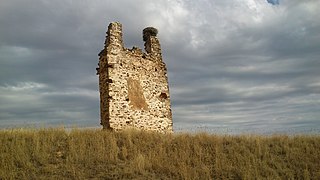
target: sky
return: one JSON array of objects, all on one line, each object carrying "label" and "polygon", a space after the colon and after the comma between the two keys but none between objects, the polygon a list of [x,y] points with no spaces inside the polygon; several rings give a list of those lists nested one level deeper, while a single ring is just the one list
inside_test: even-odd
[{"label": "sky", "polygon": [[164,62],[167,64],[174,126],[175,131],[192,131],[196,130],[229,133],[238,132],[242,133],[251,132],[265,133],[272,132],[320,132],[320,20],[320,0],[197,0],[119,0],[115,1],[105,0],[1,0],[0,7],[0,128],[41,127],[67,126],[72,127],[99,127],[99,102],[98,79],[96,72],[99,51],[104,47],[105,33],[110,22],[117,21],[122,23],[125,46],[129,49],[133,46],[143,47],[142,34],[143,28],[150,26],[157,28],[162,50]]}]

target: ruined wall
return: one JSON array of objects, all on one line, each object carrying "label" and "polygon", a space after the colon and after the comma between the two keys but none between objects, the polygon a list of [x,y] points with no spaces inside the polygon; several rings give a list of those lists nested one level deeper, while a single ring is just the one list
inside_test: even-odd
[{"label": "ruined wall", "polygon": [[96,71],[99,76],[100,102],[101,123],[103,127],[118,130],[130,127],[146,130],[152,130],[160,132],[172,132],[172,117],[166,65],[162,60],[160,44],[156,36],[157,30],[153,28],[146,28],[143,32],[143,39],[145,42],[145,52],[138,48],[134,47],[131,49],[124,48],[122,37],[122,25],[119,23],[110,23],[108,29],[105,43],[105,47],[99,54],[99,66]]}]

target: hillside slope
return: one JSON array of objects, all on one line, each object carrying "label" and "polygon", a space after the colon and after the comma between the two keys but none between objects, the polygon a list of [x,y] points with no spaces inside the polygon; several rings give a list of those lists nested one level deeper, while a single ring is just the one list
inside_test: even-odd
[{"label": "hillside slope", "polygon": [[166,135],[148,132],[130,130],[116,133],[98,130],[73,130],[69,133],[63,129],[44,129],[40,130],[0,130],[0,179],[123,179],[249,179],[253,178],[260,179],[320,179],[320,136],[287,136],[281,135],[267,136],[249,135],[237,136],[209,135],[204,133],[192,134],[180,134]]}]

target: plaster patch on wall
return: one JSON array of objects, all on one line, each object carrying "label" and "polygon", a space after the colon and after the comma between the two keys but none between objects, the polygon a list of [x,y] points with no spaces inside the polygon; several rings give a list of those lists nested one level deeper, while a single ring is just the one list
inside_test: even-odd
[{"label": "plaster patch on wall", "polygon": [[143,90],[140,84],[139,80],[131,79],[133,78],[128,78],[127,82],[128,86],[128,90],[129,104],[132,109],[139,110],[148,110],[148,106],[146,102],[146,100],[143,94]]}]

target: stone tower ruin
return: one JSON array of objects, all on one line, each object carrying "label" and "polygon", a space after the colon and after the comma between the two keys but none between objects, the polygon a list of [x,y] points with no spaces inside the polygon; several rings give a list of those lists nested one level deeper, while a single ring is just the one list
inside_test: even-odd
[{"label": "stone tower ruin", "polygon": [[145,52],[135,46],[131,49],[124,48],[122,33],[122,25],[117,22],[109,23],[104,49],[99,54],[99,62],[97,70],[97,75],[99,75],[100,105],[101,124],[104,129],[109,129],[120,130],[130,127],[145,130],[151,130],[165,133],[169,133],[173,131],[172,124],[172,116],[166,66],[162,59],[160,44],[156,36],[158,31],[154,28],[150,27],[143,29],[143,39],[145,43]]}]

